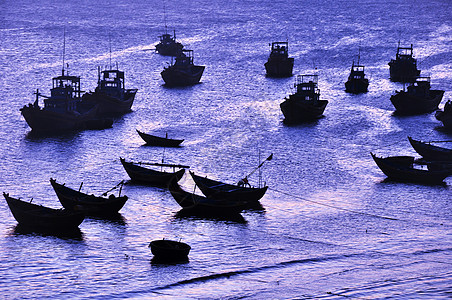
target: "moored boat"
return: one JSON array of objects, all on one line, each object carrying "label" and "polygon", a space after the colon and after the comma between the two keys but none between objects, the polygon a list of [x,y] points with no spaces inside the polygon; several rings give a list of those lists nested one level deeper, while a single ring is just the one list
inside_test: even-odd
[{"label": "moored boat", "polygon": [[298,75],[294,87],[296,88],[296,92],[292,94],[281,103],[280,107],[285,118],[284,121],[287,124],[296,124],[314,120],[319,118],[322,116],[328,102],[327,100],[320,100],[320,92],[318,88],[318,75]]},{"label": "moored boat", "polygon": [[193,58],[193,50],[184,50],[178,54],[175,59],[175,62],[165,68],[161,73],[162,78],[167,86],[188,86],[198,84],[206,66],[194,65]]},{"label": "moored boat", "polygon": [[[125,170],[129,176],[133,181],[141,182],[146,184],[167,187],[170,181],[174,177],[176,180],[176,182],[180,180],[184,174],[186,168],[190,168],[188,166],[172,164],[157,163],[135,162],[128,162],[123,158],[119,158]],[[145,167],[144,166],[160,167],[160,170],[157,170]],[[173,172],[169,172],[163,171],[163,168],[168,168],[173,169]]]},{"label": "moored boat", "polygon": [[398,82],[414,82],[420,74],[420,70],[417,69],[417,62],[413,55],[413,44],[409,47],[401,47],[399,41],[396,55],[396,59],[393,59],[388,63],[390,68],[390,77],[391,81]]},{"label": "moored boat", "polygon": [[435,112],[435,116],[437,120],[442,122],[443,124],[444,129],[451,131],[452,131],[452,103],[449,99],[444,105],[444,106],[443,110],[438,110]]},{"label": "moored boat", "polygon": [[151,241],[148,247],[151,248],[151,251],[155,258],[160,259],[166,261],[176,261],[180,260],[187,259],[191,248],[188,244],[179,241],[175,241],[162,239],[163,240],[155,240]]},{"label": "moored boat", "polygon": [[365,77],[364,66],[359,64],[359,60],[358,58],[358,62],[355,66],[354,62],[353,62],[347,82],[345,84],[346,92],[356,94],[362,93],[366,93],[368,91],[368,87],[369,83],[368,79]]},{"label": "moored boat", "polygon": [[293,67],[294,63],[294,58],[288,57],[288,42],[272,42],[271,47],[271,51],[269,57],[267,61],[264,65],[266,70],[266,75],[269,77],[288,77],[292,76]]},{"label": "moored boat", "polygon": [[451,174],[450,170],[437,170],[419,169],[414,167],[414,157],[410,156],[406,156],[378,157],[375,154],[371,153],[371,155],[377,165],[386,176],[390,179],[398,181],[407,182],[411,182],[427,184],[440,184]]},{"label": "moored boat", "polygon": [[124,72],[113,68],[101,71],[99,66],[98,71],[98,84],[94,92],[85,93],[82,97],[82,102],[89,106],[93,106],[98,105],[98,114],[103,115],[114,115],[123,114],[130,111],[134,101],[138,89],[125,89],[125,77]]},{"label": "moored boat", "polygon": [[152,146],[169,147],[177,147],[185,140],[181,139],[169,139],[167,133],[165,137],[161,137],[145,133],[138,130],[136,130],[137,132],[140,136],[146,143],[146,145]]},{"label": "moored boat", "polygon": [[8,193],[3,193],[11,212],[18,223],[31,229],[53,231],[57,232],[62,231],[76,229],[81,224],[85,217],[84,213],[71,211],[66,209],[56,209],[34,204],[30,202],[26,202],[16,198],[10,197]]},{"label": "moored boat", "polygon": [[430,161],[452,161],[452,149],[437,146],[430,143],[419,141],[412,138],[408,137],[410,143],[415,151],[421,155],[425,160]]},{"label": "moored boat", "polygon": [[[112,194],[109,197],[97,196],[90,194],[83,193],[56,182],[56,180],[51,178],[50,181],[52,186],[55,191],[58,198],[64,208],[71,210],[80,211],[88,215],[115,215],[124,205],[129,197],[120,195],[123,182],[122,182],[113,188],[119,187],[120,189],[118,197]],[[103,194],[106,196],[108,192],[110,192],[114,189],[111,190]]]},{"label": "moored boat", "polygon": [[[81,104],[80,76],[68,76],[63,68],[62,75],[52,78],[52,87],[50,96],[43,96],[37,89],[35,102],[24,106],[20,110],[28,125],[36,132],[47,132],[68,131],[86,129],[97,129],[110,128],[113,120],[97,118],[98,106],[91,106],[87,107]],[[44,107],[39,107],[39,97],[44,98]]]},{"label": "moored boat", "polygon": [[167,31],[165,25],[165,33],[160,36],[159,37],[160,41],[159,42],[155,47],[156,51],[160,54],[166,56],[175,56],[179,55],[182,51],[183,50],[183,46],[181,43],[176,41],[176,34],[174,29],[172,37]]},{"label": "moored boat", "polygon": [[178,204],[182,207],[182,211],[189,213],[198,214],[203,214],[207,215],[211,214],[216,215],[223,215],[236,214],[247,208],[249,206],[249,202],[229,199],[224,200],[214,199],[188,192],[182,189],[174,177],[170,182],[168,188],[171,194]]},{"label": "moored boat", "polygon": [[430,77],[418,77],[414,82],[409,84],[406,90],[395,91],[397,92],[389,98],[396,109],[396,114],[409,115],[420,114],[433,112],[438,109],[438,106],[443,97],[444,91],[442,90],[431,90]]}]

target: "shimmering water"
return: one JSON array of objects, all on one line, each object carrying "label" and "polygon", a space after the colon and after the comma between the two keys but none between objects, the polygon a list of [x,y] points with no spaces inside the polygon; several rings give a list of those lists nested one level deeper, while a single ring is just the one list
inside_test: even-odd
[{"label": "shimmering water", "polygon": [[[121,211],[121,219],[111,221],[89,218],[80,225],[80,235],[73,237],[48,236],[20,231],[5,202],[0,203],[0,296],[5,299],[56,298],[251,298],[446,298],[451,296],[452,268],[452,248],[451,177],[443,187],[388,182],[369,156],[370,151],[383,155],[415,154],[408,143],[407,136],[425,140],[450,140],[452,136],[440,130],[440,123],[431,114],[409,117],[395,117],[389,97],[401,84],[389,82],[388,61],[395,56],[398,41],[406,45],[413,43],[421,75],[431,75],[433,88],[446,90],[441,107],[452,95],[452,22],[450,1],[333,1],[165,1],[167,23],[186,47],[195,50],[195,63],[207,66],[201,84],[192,87],[171,89],[164,87],[160,72],[170,59],[155,54],[152,50],[164,28],[164,3],[160,1],[0,1],[0,65],[1,133],[0,171],[2,191],[57,209],[60,205],[49,183],[50,176],[75,188],[83,182],[83,191],[99,193],[128,178],[119,161],[120,156],[136,160],[155,161],[164,158],[168,162],[188,164],[195,173],[234,183],[253,169],[262,158],[274,153],[274,159],[264,165],[263,176],[270,188],[261,202],[265,210],[244,212],[240,221],[177,217],[178,205],[164,189],[127,184],[122,191],[131,198]],[[109,64],[109,39],[112,43],[112,61],[125,71],[127,87],[139,89],[132,113],[119,118],[111,129],[34,137],[18,109],[33,100],[36,89],[48,94],[52,78],[61,72],[64,27],[66,31],[66,58],[70,74],[81,76],[83,90],[94,90],[97,78],[97,66]],[[294,74],[318,73],[322,98],[330,101],[323,118],[311,124],[289,127],[283,125],[279,105],[290,92],[295,78],[271,79],[265,77],[264,63],[269,55],[269,42],[288,40],[290,53],[295,59]],[[192,246],[189,262],[175,265],[153,264],[147,245],[152,239],[181,239]],[[356,96],[345,94],[344,86],[352,61],[357,59],[358,49],[370,80],[369,93]],[[186,140],[181,148],[167,149],[145,147],[134,129]],[[188,178],[181,182],[189,188],[192,184]]]}]

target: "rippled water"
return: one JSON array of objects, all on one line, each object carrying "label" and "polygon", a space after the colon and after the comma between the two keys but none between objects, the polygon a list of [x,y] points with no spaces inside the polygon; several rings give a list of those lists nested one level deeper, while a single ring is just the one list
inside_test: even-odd
[{"label": "rippled water", "polygon": [[[195,52],[195,63],[207,66],[200,85],[171,89],[164,87],[160,72],[170,59],[156,54],[152,50],[164,28],[164,4],[160,1],[0,1],[0,63],[1,135],[0,170],[2,191],[54,208],[60,205],[49,183],[50,176],[75,188],[83,182],[83,191],[99,193],[128,178],[119,161],[119,156],[137,160],[157,161],[164,157],[167,162],[188,164],[195,173],[234,183],[253,169],[261,159],[273,153],[275,158],[264,165],[263,176],[270,188],[261,202],[265,210],[243,212],[243,219],[220,220],[179,217],[177,204],[166,190],[129,183],[122,190],[130,199],[122,210],[120,220],[87,219],[81,224],[79,235],[67,237],[45,235],[20,231],[4,200],[0,206],[0,295],[6,299],[53,298],[252,298],[446,298],[451,296],[452,250],[451,177],[442,187],[388,182],[369,156],[370,151],[383,155],[414,154],[406,136],[424,140],[451,140],[432,114],[409,117],[395,117],[389,97],[401,84],[389,82],[388,61],[395,56],[398,41],[406,45],[412,44],[422,75],[431,75],[433,87],[446,90],[441,106],[452,97],[452,23],[450,1],[323,1],[165,1],[169,29],[175,29],[180,41]],[[33,100],[36,89],[48,94],[52,78],[61,72],[64,27],[66,31],[66,59],[71,74],[81,76],[83,90],[94,90],[97,78],[97,66],[109,64],[109,38],[112,42],[112,61],[125,71],[127,88],[139,88],[132,112],[116,120],[113,128],[100,131],[87,131],[51,136],[33,136],[18,109]],[[283,126],[279,105],[290,92],[295,78],[267,79],[263,65],[269,54],[269,42],[288,40],[290,53],[295,59],[294,74],[318,73],[322,98],[330,101],[323,118],[311,124],[292,127]],[[181,239],[191,245],[190,260],[185,264],[165,265],[152,263],[148,243],[159,238]],[[345,94],[344,86],[352,61],[357,59],[358,49],[370,80],[369,93],[356,96]],[[186,140],[181,148],[167,149],[145,147],[134,129]],[[184,178],[183,184],[189,188],[193,182]]]}]

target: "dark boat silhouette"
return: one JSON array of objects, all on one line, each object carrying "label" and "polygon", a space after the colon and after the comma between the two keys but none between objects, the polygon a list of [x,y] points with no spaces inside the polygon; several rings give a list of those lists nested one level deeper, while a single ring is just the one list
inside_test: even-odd
[{"label": "dark boat silhouette", "polygon": [[427,184],[442,184],[445,178],[451,175],[450,170],[441,170],[419,169],[414,167],[414,157],[410,156],[403,156],[377,157],[375,154],[371,153],[371,155],[377,165],[388,178],[393,180],[405,182],[411,182]]},{"label": "dark boat silhouette", "polygon": [[180,261],[188,258],[188,255],[191,249],[191,247],[187,244],[179,241],[175,241],[162,239],[163,240],[157,240],[151,241],[148,247],[151,248],[151,251],[155,258],[163,262],[168,261],[168,262],[173,261]]},{"label": "dark boat silhouette", "polygon": [[125,89],[125,79],[124,72],[113,68],[101,71],[99,66],[98,71],[98,84],[94,92],[85,93],[82,97],[82,102],[90,107],[98,105],[98,114],[103,115],[115,115],[127,113],[132,110],[131,109],[138,89]]},{"label": "dark boat silhouette", "polygon": [[31,229],[42,230],[54,232],[58,232],[76,229],[81,224],[85,217],[84,213],[71,211],[66,209],[54,209],[24,201],[11,197],[7,193],[3,193],[11,212],[18,223],[21,225]]},{"label": "dark boat silhouette", "polygon": [[437,146],[430,143],[419,141],[412,138],[408,137],[410,143],[415,151],[422,156],[425,160],[432,161],[447,161],[452,162],[452,149]]},{"label": "dark boat silhouette", "polygon": [[358,57],[358,61],[356,65],[355,66],[354,61],[353,61],[349,76],[347,81],[345,84],[346,92],[356,94],[362,93],[366,93],[368,91],[368,87],[369,83],[368,79],[365,77],[364,66],[359,64],[359,55]]},{"label": "dark boat silhouette", "polygon": [[169,147],[177,147],[185,140],[181,139],[171,139],[166,136],[165,138],[153,135],[147,134],[138,130],[136,130],[137,132],[140,136],[146,143],[146,145],[152,146]]},{"label": "dark boat silhouette", "polygon": [[[164,187],[167,187],[171,179],[174,177],[177,181],[181,179],[185,172],[185,168],[189,168],[189,166],[180,165],[172,164],[158,163],[136,162],[127,162],[124,158],[119,158],[125,170],[129,176],[133,181],[141,182],[146,184]],[[161,167],[160,171],[153,169],[144,167],[144,166]],[[173,172],[169,172],[163,171],[163,168],[168,168],[173,169]]]},{"label": "dark boat silhouette", "polygon": [[438,106],[443,97],[444,91],[442,90],[431,90],[430,77],[418,77],[415,82],[409,84],[406,90],[397,91],[390,99],[396,110],[396,114],[410,115],[427,113],[432,112],[438,109]]},{"label": "dark boat silhouette", "polygon": [[249,204],[247,201],[234,200],[230,199],[223,200],[219,199],[214,199],[206,197],[185,191],[180,186],[177,182],[176,177],[170,180],[168,188],[171,194],[178,204],[182,207],[182,211],[188,213],[210,215],[208,214],[217,215],[223,215],[236,214],[247,208]]},{"label": "dark boat silhouette", "polygon": [[[50,181],[53,188],[60,202],[65,209],[80,211],[88,215],[117,215],[118,211],[122,208],[128,199],[128,196],[120,196],[123,181],[113,188],[121,187],[118,197],[112,194],[108,197],[90,195],[65,186],[66,185],[57,183],[56,180],[51,178]],[[106,196],[111,190],[103,194]]]},{"label": "dark boat silhouette", "polygon": [[437,120],[442,122],[445,129],[451,131],[452,131],[452,103],[449,99],[444,105],[444,106],[443,110],[437,110],[435,114],[435,116]]},{"label": "dark boat silhouette", "polygon": [[[50,96],[45,96],[36,91],[36,99],[34,103],[23,106],[20,110],[28,125],[36,132],[52,132],[67,131],[85,129],[100,129],[112,127],[112,119],[97,118],[98,106],[91,106],[87,107],[81,104],[80,77],[65,75],[65,71],[63,68],[62,75],[52,78],[52,87]],[[39,97],[44,98],[44,107],[39,107]]]},{"label": "dark boat silhouette", "polygon": [[176,34],[174,29],[172,37],[168,32],[167,34],[166,25],[165,27],[165,33],[160,36],[159,37],[160,41],[159,42],[155,47],[156,51],[160,54],[166,56],[175,56],[179,55],[182,51],[183,49],[183,45],[179,42],[176,41]]},{"label": "dark boat silhouette", "polygon": [[413,44],[409,47],[401,47],[399,41],[396,55],[396,59],[393,59],[388,63],[390,68],[390,77],[391,81],[398,82],[414,82],[420,74],[420,70],[417,69],[417,62],[413,55]]},{"label": "dark boat silhouette", "polygon": [[320,100],[320,92],[318,88],[318,75],[298,75],[294,87],[296,88],[296,92],[288,97],[279,105],[285,118],[283,123],[290,124],[296,124],[314,120],[319,118],[322,116],[328,102],[327,100]]},{"label": "dark boat silhouette", "polygon": [[271,52],[267,61],[264,65],[266,70],[266,75],[269,77],[288,77],[292,76],[293,67],[294,63],[294,58],[290,58],[288,55],[288,42],[272,42],[271,47]]},{"label": "dark boat silhouette", "polygon": [[194,65],[193,58],[193,50],[184,50],[175,57],[175,62],[165,68],[161,73],[162,78],[167,86],[187,86],[194,85],[200,82],[200,80],[205,68],[205,66]]}]

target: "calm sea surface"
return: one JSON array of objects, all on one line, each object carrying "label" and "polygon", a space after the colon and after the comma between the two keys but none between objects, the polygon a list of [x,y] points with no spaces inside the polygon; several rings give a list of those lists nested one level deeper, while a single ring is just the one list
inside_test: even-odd
[{"label": "calm sea surface", "polygon": [[[272,152],[273,160],[264,164],[262,177],[270,187],[261,202],[265,210],[243,212],[243,219],[222,220],[178,217],[179,207],[167,190],[128,183],[122,191],[129,197],[119,220],[85,219],[76,237],[60,237],[19,231],[5,201],[0,200],[0,297],[6,299],[56,299],[189,298],[206,299],[361,298],[440,299],[452,296],[452,177],[442,187],[388,182],[373,161],[370,152],[382,155],[415,155],[406,136],[424,140],[452,140],[452,135],[443,132],[433,114],[396,118],[389,97],[403,85],[390,82],[388,62],[395,57],[398,40],[403,46],[413,44],[421,74],[431,76],[433,88],[446,90],[441,106],[452,97],[452,4],[449,0],[333,1],[204,0],[182,1],[46,1],[0,0],[0,134],[1,138],[0,163],[1,191],[48,207],[61,208],[49,182],[50,177],[77,189],[83,181],[83,191],[100,194],[127,177],[118,157],[141,161],[162,161],[189,165],[196,173],[227,182],[236,182]],[[36,89],[48,95],[52,78],[61,73],[64,27],[66,31],[66,60],[70,74],[82,76],[82,90],[95,90],[98,66],[108,66],[110,43],[112,62],[126,72],[126,87],[139,89],[132,112],[116,120],[112,129],[35,137],[18,110],[33,100]],[[279,105],[291,92],[295,77],[284,79],[266,79],[264,66],[271,41],[287,41],[295,61],[294,74],[318,74],[322,99],[330,100],[323,118],[314,123],[292,127],[284,126]],[[165,8],[168,27],[186,47],[195,51],[195,63],[207,66],[201,84],[186,88],[165,88],[160,73],[171,60],[152,51],[164,30]],[[149,241],[163,238],[187,241],[192,247],[188,263],[170,265],[152,264]],[[370,82],[369,93],[355,96],[344,93],[344,86],[352,61],[357,59],[359,50]],[[182,148],[170,149],[145,147],[135,130],[185,139]],[[181,182],[188,189],[194,185],[188,177]]]}]

